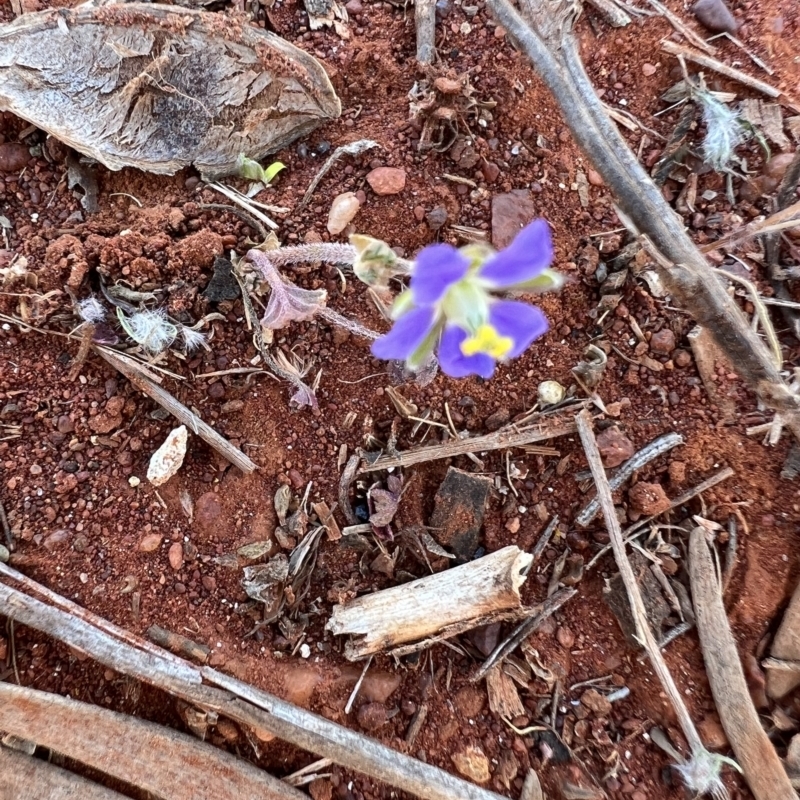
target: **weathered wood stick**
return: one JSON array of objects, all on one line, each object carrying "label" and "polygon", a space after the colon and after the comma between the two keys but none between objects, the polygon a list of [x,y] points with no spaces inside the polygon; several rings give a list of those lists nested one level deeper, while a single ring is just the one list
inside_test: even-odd
[{"label": "weathered wood stick", "polygon": [[415,0],[416,55],[417,61],[421,64],[432,64],[436,56],[435,43],[436,0]]},{"label": "weathered wood stick", "polygon": [[45,761],[0,746],[0,798],[18,799],[27,798],[45,798],[49,800],[128,800],[125,796]]},{"label": "weathered wood stick", "polygon": [[797,796],[775,750],[763,729],[749,692],[735,641],[731,631],[710,552],[705,539],[705,529],[697,527],[690,533],[689,552],[689,569],[694,610],[706,671],[717,710],[725,732],[750,788],[756,800],[797,800]]},{"label": "weathered wood stick", "polygon": [[428,800],[502,800],[497,795],[434,767],[396,752],[372,739],[352,731],[209,667],[196,667],[60,596],[0,562],[0,575],[21,583],[47,598],[56,608],[0,583],[0,613],[57,639],[116,671],[155,686],[200,707],[212,710],[244,725],[265,730],[298,747],[331,759],[344,766]]},{"label": "weathered wood stick", "polygon": [[533,558],[515,546],[508,546],[469,563],[407,583],[360,597],[346,604],[335,606],[326,628],[337,635],[351,635],[356,637],[345,644],[345,656],[352,661],[434,636],[441,629],[460,623],[484,618],[491,614],[521,609],[520,589]]},{"label": "weathered wood stick", "polygon": [[[782,95],[780,90],[767,83],[757,79],[714,58],[698,52],[687,46],[666,39],[661,42],[661,49],[668,54],[682,57],[699,65],[703,66],[740,83],[756,90],[772,98],[778,98]],[[794,109],[796,107],[791,101],[786,104]]]},{"label": "weathered wood stick", "polygon": [[95,347],[95,351],[129,380],[135,388],[144,393],[174,416],[190,430],[205,441],[232,464],[247,474],[257,469],[257,465],[248,457],[169,393],[142,375],[125,359],[107,349]]},{"label": "weathered wood stick", "polygon": [[154,723],[53,694],[0,682],[0,729],[34,742],[155,795],[173,800],[202,800],[209,797],[258,797],[267,800],[307,800],[304,794],[245,761],[236,758],[224,751],[186,735]]},{"label": "weathered wood stick", "polygon": [[206,663],[210,654],[210,648],[187,637],[156,625],[152,625],[147,631],[147,636],[155,643],[178,655],[199,663]]},{"label": "weathered wood stick", "polygon": [[509,427],[490,434],[462,439],[456,439],[440,444],[423,447],[393,455],[381,456],[371,463],[365,461],[359,469],[359,474],[373,472],[394,467],[405,467],[420,463],[467,454],[521,446],[575,433],[576,429],[573,418],[556,417],[551,420],[519,429]]}]

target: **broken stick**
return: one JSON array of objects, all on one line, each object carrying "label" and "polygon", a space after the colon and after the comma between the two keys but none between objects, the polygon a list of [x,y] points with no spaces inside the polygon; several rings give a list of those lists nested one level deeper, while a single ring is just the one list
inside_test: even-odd
[{"label": "broken stick", "polygon": [[[672,705],[681,728],[691,750],[691,759],[678,765],[687,786],[699,793],[715,793],[715,789],[722,785],[718,777],[719,764],[714,764],[712,755],[705,748],[681,694],[668,668],[648,621],[647,613],[635,574],[627,556],[619,521],[597,443],[593,432],[591,415],[585,409],[576,418],[578,431],[596,487],[617,565],[626,591],[635,625],[637,638],[647,652],[650,662]],[[698,777],[700,764],[708,767],[701,783]]]},{"label": "broken stick", "polygon": [[521,611],[522,607],[519,591],[533,558],[515,546],[509,546],[469,563],[407,583],[360,597],[346,604],[334,606],[331,617],[326,627],[336,635],[353,635],[353,639],[345,645],[345,656],[352,661],[428,639],[449,626],[459,625],[458,633],[486,622],[489,616]]},{"label": "broken stick", "polygon": [[737,760],[756,800],[796,800],[797,796],[774,748],[763,728],[757,712],[753,705],[734,638],[731,631],[710,552],[706,542],[706,530],[699,525],[691,531],[689,545],[689,569],[693,603],[705,667],[719,717]]},{"label": "broken stick", "polygon": [[541,423],[521,428],[509,426],[491,434],[463,439],[455,439],[444,443],[419,448],[391,455],[381,456],[371,462],[365,461],[359,470],[359,474],[373,472],[394,467],[405,467],[420,463],[467,454],[521,446],[575,433],[576,429],[574,419],[571,414],[569,418],[561,417],[545,418]]},{"label": "broken stick", "polygon": [[95,347],[96,352],[126,377],[134,387],[145,394],[174,416],[189,429],[205,441],[231,463],[245,473],[250,473],[257,469],[257,465],[240,450],[232,445],[217,432],[165,390],[141,374],[126,357],[105,348]]},{"label": "broken stick", "polygon": [[416,43],[416,57],[418,62],[423,65],[428,65],[433,63],[436,54],[435,43],[436,0],[415,0],[414,6],[415,10]]}]

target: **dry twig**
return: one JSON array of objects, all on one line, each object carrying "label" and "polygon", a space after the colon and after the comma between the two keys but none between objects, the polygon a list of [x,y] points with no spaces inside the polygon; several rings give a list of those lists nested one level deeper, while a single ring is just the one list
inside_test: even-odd
[{"label": "dry twig", "polygon": [[134,387],[148,396],[174,416],[190,430],[199,436],[231,463],[245,473],[250,473],[257,469],[257,465],[240,450],[232,445],[212,428],[170,394],[141,373],[135,362],[106,348],[95,347],[96,352],[126,377]]},{"label": "dry twig", "polygon": [[[661,44],[661,49],[670,55],[679,56],[716,72],[773,98],[781,98],[781,91],[769,84],[753,77],[739,70],[729,66],[709,56],[669,40],[663,40]],[[795,103],[787,101],[787,105],[794,110],[799,110]]]},{"label": "dry twig", "polygon": [[611,492],[592,428],[592,420],[588,411],[582,411],[576,418],[578,430],[596,486],[618,568],[629,599],[638,639],[646,651],[656,674],[673,707],[679,723],[691,750],[691,759],[677,766],[689,788],[703,794],[710,793],[717,797],[726,797],[727,793],[718,775],[720,763],[715,762],[715,756],[706,750],[685,704],[681,693],[674,681],[647,620],[647,614],[637,580],[626,553],[624,543]]},{"label": "dry twig", "polygon": [[371,462],[365,461],[359,469],[359,474],[373,472],[394,467],[405,467],[415,464],[472,453],[522,446],[574,433],[576,429],[573,418],[555,417],[545,418],[541,423],[520,428],[509,426],[493,433],[481,436],[454,440],[391,455],[381,456]]}]

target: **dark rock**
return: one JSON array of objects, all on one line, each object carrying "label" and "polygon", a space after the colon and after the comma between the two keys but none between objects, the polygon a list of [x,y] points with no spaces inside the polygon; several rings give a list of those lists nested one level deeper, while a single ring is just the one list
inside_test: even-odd
[{"label": "dark rock", "polygon": [[211,279],[202,294],[207,299],[212,302],[220,302],[226,300],[233,300],[239,297],[240,291],[238,283],[234,277],[232,271],[232,265],[229,259],[222,257],[216,257],[213,266],[214,271]]},{"label": "dark rock", "polygon": [[493,432],[498,430],[509,422],[511,417],[509,409],[501,408],[486,418],[484,425],[488,431]]},{"label": "dark rock", "polygon": [[446,209],[442,206],[436,206],[429,212],[425,216],[426,221],[428,226],[432,232],[436,232],[442,228],[445,224],[447,222],[448,216]]},{"label": "dark rock", "polygon": [[698,0],[691,9],[699,21],[710,31],[716,33],[727,32],[734,35],[738,29],[738,23],[723,0]]},{"label": "dark rock", "polygon": [[486,504],[492,484],[491,479],[477,476],[450,467],[445,478],[436,494],[434,511],[430,521],[433,535],[440,544],[457,555],[456,564],[464,564],[472,558],[478,545]]},{"label": "dark rock", "polygon": [[470,637],[473,643],[481,653],[483,655],[488,657],[493,651],[498,644],[501,627],[500,623],[492,623],[475,629],[471,632]]},{"label": "dark rock", "polygon": [[27,147],[18,143],[4,143],[0,145],[0,172],[19,172],[26,166],[31,159],[30,153]]}]

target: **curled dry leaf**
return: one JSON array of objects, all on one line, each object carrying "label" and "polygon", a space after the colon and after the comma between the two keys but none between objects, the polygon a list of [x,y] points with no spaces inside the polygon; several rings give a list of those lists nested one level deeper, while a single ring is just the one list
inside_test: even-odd
[{"label": "curled dry leaf", "polygon": [[156,451],[151,458],[148,469],[147,478],[153,486],[159,486],[167,482],[181,467],[186,453],[188,433],[186,426],[182,425],[170,432],[164,442]]},{"label": "curled dry leaf", "polygon": [[275,35],[247,24],[243,15],[222,15],[156,4],[132,3],[93,8],[57,9],[27,14],[0,28],[0,108],[25,119],[113,170],[130,167],[168,175],[192,164],[208,178],[234,173],[240,153],[257,160],[284,147],[341,113],[341,105],[322,66],[316,59]]},{"label": "curled dry leaf", "polygon": [[274,506],[280,525],[284,525],[287,517],[292,499],[292,495],[291,488],[287,485],[283,483],[276,492],[274,498]]},{"label": "curled dry leaf", "polygon": [[283,592],[283,587],[288,578],[289,572],[289,564],[287,556],[281,553],[271,558],[268,563],[249,567],[245,567],[242,584],[246,593],[250,598],[264,603],[268,606],[272,605]]}]

